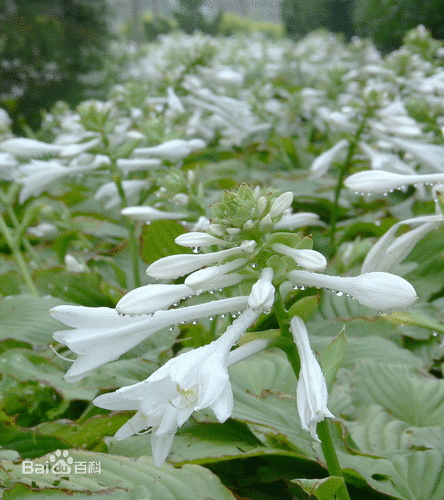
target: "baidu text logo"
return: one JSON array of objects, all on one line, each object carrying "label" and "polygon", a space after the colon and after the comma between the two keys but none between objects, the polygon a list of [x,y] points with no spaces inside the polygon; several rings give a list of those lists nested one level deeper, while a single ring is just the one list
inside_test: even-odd
[{"label": "baidu text logo", "polygon": [[57,449],[54,453],[49,456],[49,459],[44,462],[36,462],[29,460],[22,460],[22,474],[36,474],[43,475],[45,474],[68,475],[72,473],[77,474],[101,474],[101,463],[96,461],[75,461],[69,454],[68,450],[62,450]]}]

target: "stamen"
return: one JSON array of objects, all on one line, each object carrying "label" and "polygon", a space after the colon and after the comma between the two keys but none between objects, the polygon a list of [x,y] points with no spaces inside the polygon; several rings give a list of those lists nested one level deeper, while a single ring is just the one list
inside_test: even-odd
[{"label": "stamen", "polygon": [[52,346],[54,345],[49,345],[50,349],[54,352],[54,354],[65,361],[72,363],[75,362],[75,359],[70,359],[65,357],[56,351],[56,349]]}]

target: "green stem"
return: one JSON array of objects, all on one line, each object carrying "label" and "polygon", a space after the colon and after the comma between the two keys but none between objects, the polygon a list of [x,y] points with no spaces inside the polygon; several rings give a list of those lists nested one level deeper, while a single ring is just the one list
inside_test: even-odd
[{"label": "green stem", "polygon": [[2,215],[0,215],[0,230],[3,234],[15,260],[18,265],[24,280],[29,290],[32,295],[38,296],[37,290],[32,280],[30,272],[22,255],[19,248],[19,242],[17,242],[13,236]]},{"label": "green stem", "polygon": [[[328,471],[330,476],[343,477],[340,465],[330,432],[329,423],[326,419],[317,424],[317,431],[319,438],[321,441],[321,446]],[[351,500],[344,480],[344,484],[336,493],[337,500]]]},{"label": "green stem", "polygon": [[[296,346],[293,341],[293,337],[289,328],[289,323],[288,314],[282,299],[278,293],[278,297],[274,305],[274,312],[280,328],[282,336],[273,341],[270,345],[281,348],[285,353],[297,378],[299,377],[300,369],[300,357]],[[343,477],[341,469],[331,436],[328,421],[325,419],[317,424],[317,431],[321,442],[321,446],[328,470],[330,476]],[[346,485],[344,480],[344,484],[336,493],[337,500],[350,500]]]},{"label": "green stem", "polygon": [[363,118],[357,131],[355,137],[351,140],[347,156],[341,168],[340,168],[338,180],[335,188],[333,209],[332,210],[330,222],[330,256],[334,254],[336,249],[335,241],[336,237],[337,222],[339,213],[339,201],[342,189],[344,185],[344,179],[348,176],[357,145],[363,132],[364,131],[367,119],[367,113],[365,113]]},{"label": "green stem", "polygon": [[[136,234],[135,227],[131,220],[124,218],[124,223],[127,227],[130,252],[132,265],[132,269],[134,282],[135,287],[141,287],[141,282],[139,270],[139,261],[138,244]],[[113,179],[117,188],[121,201],[122,208],[126,208],[128,205],[126,195],[123,188],[122,181],[120,175],[115,175]]]}]

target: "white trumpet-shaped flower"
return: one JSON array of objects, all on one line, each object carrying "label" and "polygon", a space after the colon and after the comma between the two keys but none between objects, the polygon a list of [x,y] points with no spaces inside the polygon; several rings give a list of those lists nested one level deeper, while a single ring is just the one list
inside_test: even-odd
[{"label": "white trumpet-shaped flower", "polygon": [[232,313],[244,310],[248,304],[248,296],[241,296],[169,310],[160,310],[150,316],[122,316],[113,308],[98,307],[98,308],[79,306],[63,305],[57,306],[50,311],[53,317],[73,329],[55,332],[53,336],[55,340],[65,345],[78,356],[66,374],[65,379],[70,382],[75,382],[80,380],[91,371],[107,363],[116,359],[156,332],[183,322],[188,322],[220,314]]},{"label": "white trumpet-shaped flower", "polygon": [[199,269],[207,265],[214,264],[223,260],[223,259],[249,251],[247,244],[241,245],[240,246],[211,253],[205,254],[180,254],[168,256],[160,259],[151,264],[146,271],[149,276],[159,279],[174,279],[183,276]]},{"label": "white trumpet-shaped flower", "polygon": [[385,272],[371,272],[353,277],[343,277],[326,275],[300,270],[294,270],[289,273],[289,278],[295,286],[310,286],[332,290],[349,295],[357,300],[361,304],[379,311],[388,311],[411,306],[416,301],[417,297],[414,287],[407,281],[396,275]]},{"label": "white trumpet-shaped flower", "polygon": [[355,173],[348,177],[344,183],[346,187],[356,192],[365,193],[385,193],[392,190],[404,188],[409,185],[422,184],[434,184],[444,182],[444,173],[424,174],[401,174],[393,172],[370,170]]},{"label": "white trumpet-shaped flower", "polygon": [[179,139],[173,139],[156,146],[143,148],[136,148],[133,152],[135,156],[141,156],[156,157],[171,161],[177,161],[186,157],[196,150],[202,149],[207,145],[202,139],[193,139],[189,140]]},{"label": "white trumpet-shaped flower", "polygon": [[320,441],[317,435],[316,430],[317,424],[327,418],[334,418],[334,415],[328,410],[327,405],[328,393],[325,379],[319,364],[311,348],[308,335],[305,324],[300,317],[294,316],[291,320],[291,331],[298,350],[301,366],[297,386],[297,406],[302,428],[310,432],[311,436],[317,441]]},{"label": "white trumpet-shaped flower", "polygon": [[228,359],[231,348],[257,318],[259,314],[248,308],[228,328],[222,336],[208,345],[184,353],[171,359],[144,381],[119,389],[115,392],[101,395],[92,402],[97,406],[111,410],[132,409],[138,412],[114,434],[117,440],[124,439],[141,431],[146,428],[152,428],[151,446],[155,465],[161,465],[167,456],[177,429],[185,423],[194,411],[210,407],[220,422],[224,422],[233,412],[233,396],[228,374]]},{"label": "white trumpet-shaped flower", "polygon": [[273,305],[274,301],[275,288],[272,284],[273,274],[273,269],[269,267],[263,270],[260,278],[252,287],[248,300],[248,304],[251,309],[257,312],[263,312],[267,314],[269,313]]},{"label": "white trumpet-shaped flower", "polygon": [[293,230],[302,227],[316,225],[323,225],[323,221],[319,221],[319,215],[314,213],[307,212],[291,213],[285,212],[279,221],[274,224],[274,230],[282,229]]},{"label": "white trumpet-shaped flower", "polygon": [[[101,186],[97,191],[95,195],[95,199],[101,201],[106,200],[105,207],[107,209],[117,206],[122,202],[116,185],[114,182],[110,182]],[[144,180],[126,180],[122,181],[122,188],[126,196],[127,200],[130,200],[138,196],[141,190],[148,188],[150,183]]]},{"label": "white trumpet-shaped flower", "polygon": [[116,164],[119,169],[126,173],[129,172],[141,170],[147,170],[162,165],[162,160],[155,158],[121,158],[116,160]]},{"label": "white trumpet-shaped flower", "polygon": [[290,208],[293,201],[293,192],[285,192],[275,199],[270,209],[269,215],[273,218],[283,214],[286,210]]},{"label": "white trumpet-shaped flower", "polygon": [[336,144],[331,148],[320,155],[315,159],[310,168],[312,175],[316,177],[320,177],[326,173],[330,168],[339,155],[349,146],[349,142],[347,140],[343,139]]},{"label": "white trumpet-shaped flower", "polygon": [[116,305],[116,309],[119,313],[132,315],[151,314],[159,310],[167,309],[167,308],[183,299],[190,297],[196,292],[185,284],[150,284],[148,285],[139,287],[127,293]]},{"label": "white trumpet-shaped flower", "polygon": [[307,249],[295,249],[288,246],[284,244],[278,243],[272,244],[272,249],[276,252],[287,256],[291,258],[300,266],[310,271],[321,271],[325,270],[327,263],[326,258],[319,252],[313,250]]},{"label": "white trumpet-shaped flower", "polygon": [[243,266],[249,261],[244,258],[238,258],[227,263],[198,270],[188,275],[185,280],[185,284],[194,290],[201,292],[218,288],[224,288],[238,283],[244,278],[238,274],[227,274]]},{"label": "white trumpet-shaped flower", "polygon": [[62,150],[62,146],[45,143],[34,139],[14,137],[14,138],[8,139],[0,143],[0,150],[12,154],[18,158],[23,159],[29,159],[43,156],[56,155]]},{"label": "white trumpet-shaped flower", "polygon": [[182,234],[175,238],[175,243],[183,247],[196,248],[205,247],[214,245],[223,246],[232,246],[233,244],[204,232],[199,232],[195,231]]},{"label": "white trumpet-shaped flower", "polygon": [[152,207],[146,206],[135,206],[125,208],[121,211],[122,215],[128,216],[135,220],[149,222],[157,220],[180,220],[186,218],[188,215],[182,212],[170,212],[162,211]]},{"label": "white trumpet-shaped flower", "polygon": [[[409,219],[396,223],[388,230],[383,235],[368,252],[361,269],[361,273],[366,273],[374,271],[387,271],[394,265],[401,262],[410,252],[419,240],[427,234],[436,228],[438,224],[444,222],[443,215],[430,215]],[[402,225],[419,226],[397,237],[396,233]]]}]

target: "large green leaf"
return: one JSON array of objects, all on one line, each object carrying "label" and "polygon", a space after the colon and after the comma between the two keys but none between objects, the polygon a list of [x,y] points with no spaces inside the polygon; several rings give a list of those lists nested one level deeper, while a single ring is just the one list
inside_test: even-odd
[{"label": "large green leaf", "polygon": [[313,441],[308,433],[301,428],[296,406],[296,378],[285,355],[281,351],[273,350],[264,352],[237,364],[230,369],[234,395],[235,399],[233,417],[246,423],[253,424],[255,431],[258,435],[262,434],[266,439],[271,438],[276,445],[281,440],[282,445],[290,448],[307,456],[314,456],[312,445]]},{"label": "large green leaf", "polygon": [[159,221],[154,221],[149,224],[144,226],[140,239],[140,253],[145,263],[149,264],[163,257],[170,255],[184,253],[190,253],[191,249],[177,245],[174,241],[176,237],[185,232],[185,229],[177,221],[161,220]]},{"label": "large green leaf", "polygon": [[444,425],[444,380],[421,375],[409,366],[401,365],[389,365],[367,360],[359,363],[357,371],[357,378],[354,391],[354,400],[357,408],[371,404],[377,404],[386,409],[397,418],[414,426],[421,427]]},{"label": "large green leaf", "polygon": [[12,339],[29,343],[35,346],[50,343],[54,332],[60,328],[60,323],[52,318],[49,313],[49,309],[57,305],[62,304],[60,300],[53,297],[38,297],[23,295],[6,297],[0,300],[0,340],[7,339]]},{"label": "large green leaf", "polygon": [[[121,499],[136,500],[146,500],[151,498],[157,500],[207,500],[211,498],[219,500],[234,500],[233,495],[223,486],[218,478],[208,470],[198,465],[185,465],[179,470],[165,463],[162,467],[157,467],[153,464],[152,459],[147,457],[131,458],[74,450],[70,450],[67,456],[62,459],[70,466],[71,471],[63,475],[50,472],[46,474],[36,474],[36,465],[52,464],[51,458],[58,460],[56,452],[32,461],[32,466],[28,464],[29,474],[22,474],[22,464],[17,464],[5,459],[0,460],[0,480],[4,487],[11,487],[18,483],[44,490],[49,494],[51,488],[68,492],[81,492],[85,493],[108,492],[112,489],[127,493]],[[100,471],[88,474],[83,472],[83,466],[78,464],[88,464],[93,462],[99,465]]]}]

